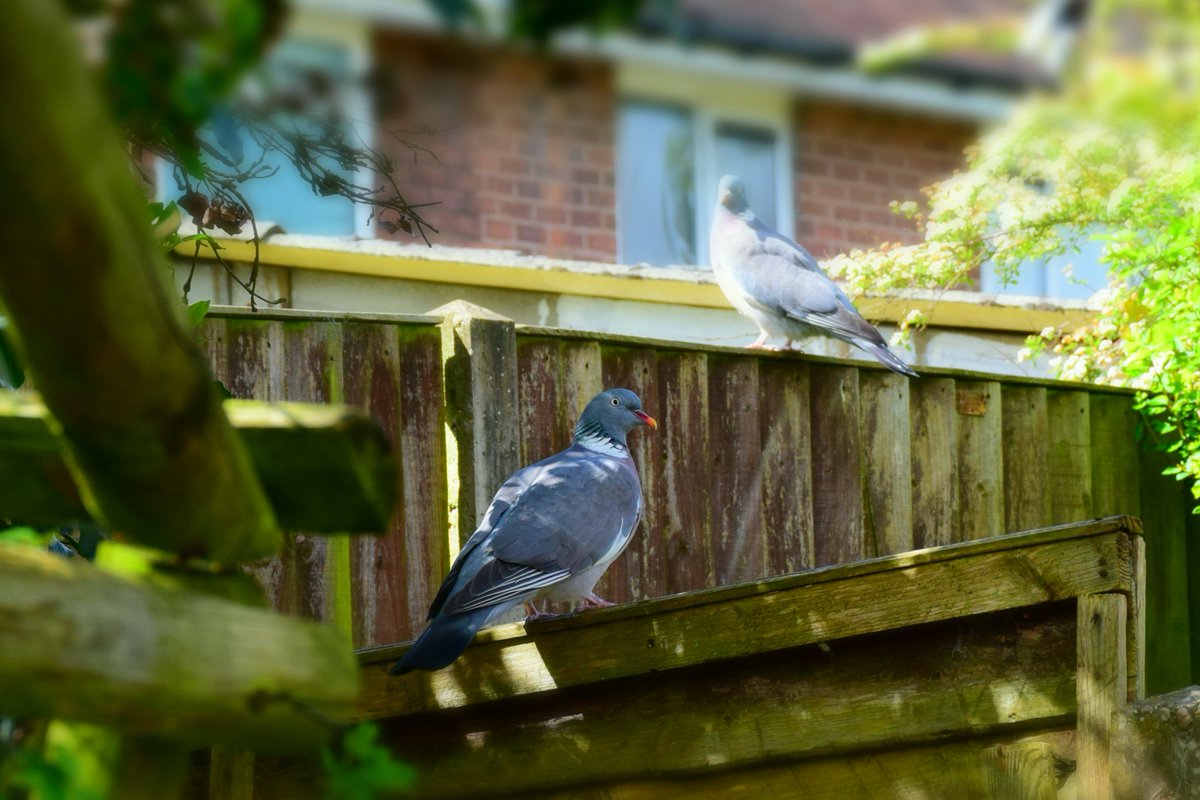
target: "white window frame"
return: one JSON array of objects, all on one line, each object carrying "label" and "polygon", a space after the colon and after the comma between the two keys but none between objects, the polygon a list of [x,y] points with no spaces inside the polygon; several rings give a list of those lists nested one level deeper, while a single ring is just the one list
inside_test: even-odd
[{"label": "white window frame", "polygon": [[[661,103],[687,109],[693,118],[696,246],[697,269],[710,269],[708,230],[711,225],[716,186],[720,178],[715,161],[718,124],[725,123],[751,126],[771,131],[775,140],[775,156],[779,169],[776,188],[777,231],[794,239],[795,215],[792,134],[793,97],[788,89],[734,80],[727,80],[647,63],[621,62],[617,66],[616,83],[619,102]],[[616,192],[618,254],[623,252],[620,197],[634,187],[623,187],[618,180]]]},{"label": "white window frame", "polygon": [[[364,18],[355,18],[331,9],[297,8],[289,18],[277,42],[296,38],[342,46],[348,55],[348,83],[355,88],[346,94],[345,115],[354,127],[356,135],[366,147],[373,147],[375,140],[375,123],[371,98],[364,84],[373,64],[370,23]],[[374,239],[376,228],[371,207],[360,203],[353,203],[353,238]],[[159,158],[155,166],[156,194],[159,201],[174,195],[174,179],[170,164]],[[360,169],[354,177],[361,185],[370,186],[377,180],[369,169]]]}]

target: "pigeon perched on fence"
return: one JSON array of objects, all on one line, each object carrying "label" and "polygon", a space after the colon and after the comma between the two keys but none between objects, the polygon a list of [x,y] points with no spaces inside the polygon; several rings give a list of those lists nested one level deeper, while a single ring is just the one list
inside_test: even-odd
[{"label": "pigeon perched on fence", "polygon": [[576,427],[572,444],[565,450],[514,473],[499,489],[480,525],[458,555],[431,605],[428,627],[389,672],[395,676],[415,669],[436,670],[451,664],[468,645],[476,632],[523,602],[533,617],[544,616],[534,604],[535,598],[556,602],[579,601],[576,609],[612,605],[594,594],[594,586],[607,567],[627,546],[642,516],[643,502],[639,479],[627,445],[627,433],[636,426],[658,427],[632,391],[617,388],[601,392],[587,404]]},{"label": "pigeon perched on fence", "polygon": [[789,347],[792,340],[821,335],[838,339],[860,348],[894,371],[912,377],[918,375],[890,350],[879,332],[859,314],[841,288],[826,275],[809,252],[794,241],[766,227],[749,207],[744,186],[739,177],[727,175],[721,179],[710,237],[710,249],[712,265],[720,287],[736,309],[759,326],[760,336],[750,347],[763,348],[769,336],[782,336]]}]

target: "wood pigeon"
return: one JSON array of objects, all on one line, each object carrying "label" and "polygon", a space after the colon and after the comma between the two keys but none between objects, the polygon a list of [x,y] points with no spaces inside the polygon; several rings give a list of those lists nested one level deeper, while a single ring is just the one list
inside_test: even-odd
[{"label": "wood pigeon", "polygon": [[750,348],[765,348],[769,336],[782,336],[790,348],[792,340],[821,335],[841,340],[864,350],[893,371],[912,377],[918,375],[890,350],[879,332],[859,314],[841,288],[824,273],[812,255],[798,243],[766,227],[749,207],[743,182],[735,176],[727,175],[720,180],[710,239],[710,250],[713,269],[721,289],[736,309],[759,326],[760,335]]},{"label": "wood pigeon", "polygon": [[639,425],[657,428],[656,420],[643,411],[640,398],[628,389],[614,388],[600,393],[587,404],[575,429],[573,441],[569,448],[512,474],[498,490],[480,525],[455,559],[429,610],[430,624],[404,656],[388,671],[392,676],[417,669],[436,670],[451,664],[471,641],[477,631],[524,602],[533,619],[543,615],[532,602],[537,598],[553,602],[578,601],[577,609],[612,605],[592,592],[602,573],[628,544],[642,516],[643,502],[638,475],[627,445],[627,432]]}]

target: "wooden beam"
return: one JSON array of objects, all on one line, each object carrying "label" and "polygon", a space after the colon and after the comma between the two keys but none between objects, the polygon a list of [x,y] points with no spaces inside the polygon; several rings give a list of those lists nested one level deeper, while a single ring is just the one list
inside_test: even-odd
[{"label": "wooden beam", "polygon": [[29,0],[11,0],[0,7],[0,106],[23,109],[21,125],[0,126],[0,183],[9,197],[20,198],[0,216],[0,239],[7,243],[0,264],[0,299],[20,345],[22,359],[56,421],[56,429],[69,451],[73,474],[108,527],[147,545],[230,564],[274,554],[283,540],[247,455],[225,416],[207,366],[185,323],[183,305],[169,285],[166,259],[147,225],[146,201],[133,177],[123,143],[90,71],[82,64],[79,44],[60,4]]},{"label": "wooden beam", "polygon": [[386,676],[386,667],[407,649],[407,645],[379,648],[362,653],[364,690],[360,711],[365,717],[386,717],[459,706],[734,658],[962,616],[1021,607],[1098,592],[1130,592],[1133,580],[1131,536],[1139,531],[1135,520],[1122,517],[931,549],[751,583],[664,598],[583,614],[573,619],[531,625],[528,631],[520,624],[492,628],[451,667],[434,673],[417,673],[398,679]]},{"label": "wooden beam", "polygon": [[[583,692],[559,692],[548,703],[532,698],[423,717],[419,724],[389,725],[388,746],[417,769],[423,799],[496,795],[529,797],[559,786],[585,787],[648,776],[706,775],[759,763],[912,746],[920,743],[1069,726],[1075,711],[1075,608],[1067,602],[909,629],[742,659],[714,668],[657,673],[626,681],[603,683]],[[291,796],[283,783],[310,783],[317,777],[297,758],[264,766],[263,776],[288,775],[261,787],[272,796]]]},{"label": "wooden beam", "polygon": [[[224,410],[246,444],[253,467],[281,524],[291,530],[315,532],[385,532],[395,504],[395,468],[387,439],[368,416],[342,407],[226,400]],[[90,519],[90,515],[71,476],[45,407],[33,397],[0,391],[0,516],[33,525],[51,526],[75,519]]]},{"label": "wooden beam", "polygon": [[1127,596],[1117,593],[1101,593],[1081,596],[1078,603],[1078,649],[1077,653],[1078,755],[1077,766],[1080,796],[1095,800],[1114,799],[1110,760],[1116,713],[1125,706],[1127,694],[1126,651]]},{"label": "wooden beam", "polygon": [[126,734],[160,736],[196,746],[220,745],[287,752],[315,747],[329,739],[333,724],[346,718],[352,710],[358,687],[357,671],[345,637],[334,629],[194,592],[183,592],[22,547],[0,546],[0,661],[0,714],[67,718],[110,725]]}]

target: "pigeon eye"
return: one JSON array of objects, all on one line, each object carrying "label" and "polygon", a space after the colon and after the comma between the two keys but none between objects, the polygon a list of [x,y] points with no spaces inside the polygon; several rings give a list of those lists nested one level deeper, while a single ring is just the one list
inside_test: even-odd
[{"label": "pigeon eye", "polygon": [[620,403],[619,399],[614,397],[610,401],[613,406],[618,406],[621,404]]}]

